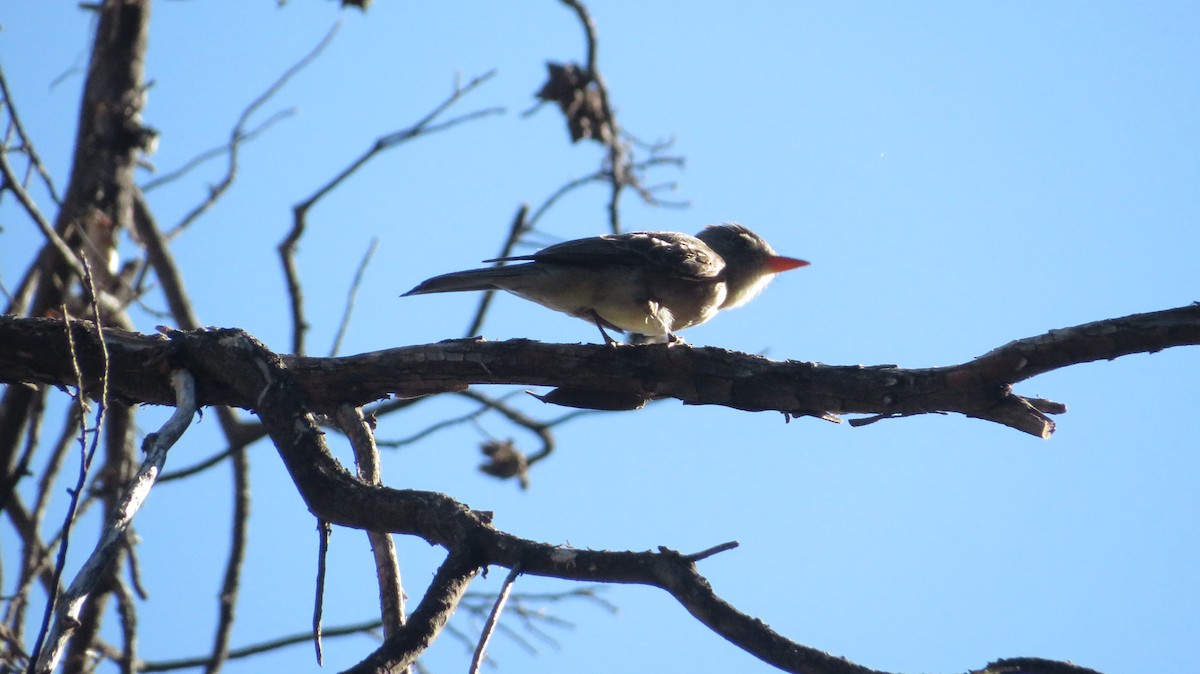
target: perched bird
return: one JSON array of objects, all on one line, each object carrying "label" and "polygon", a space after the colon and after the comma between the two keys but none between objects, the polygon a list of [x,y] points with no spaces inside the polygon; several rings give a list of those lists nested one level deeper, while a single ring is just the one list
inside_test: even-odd
[{"label": "perched bird", "polygon": [[556,244],[531,254],[484,261],[525,263],[449,273],[426,280],[402,296],[459,291],[504,290],[544,306],[595,323],[608,345],[616,344],[604,329],[611,328],[650,337],[663,336],[675,342],[674,332],[709,321],[718,311],[740,306],[756,296],[778,272],[808,265],[807,261],[778,255],[759,235],[739,224],[710,225],[694,237],[677,232],[639,232],[584,238]]}]

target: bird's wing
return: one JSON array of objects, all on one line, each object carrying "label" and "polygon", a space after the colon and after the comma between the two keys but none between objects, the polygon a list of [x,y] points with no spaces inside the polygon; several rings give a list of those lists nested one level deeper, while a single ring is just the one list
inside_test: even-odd
[{"label": "bird's wing", "polygon": [[584,238],[555,244],[530,255],[502,258],[486,261],[529,261],[581,266],[610,265],[623,265],[647,267],[655,271],[671,273],[681,277],[701,280],[715,278],[724,267],[724,260],[702,241],[693,236],[674,232],[635,232],[623,234]]}]

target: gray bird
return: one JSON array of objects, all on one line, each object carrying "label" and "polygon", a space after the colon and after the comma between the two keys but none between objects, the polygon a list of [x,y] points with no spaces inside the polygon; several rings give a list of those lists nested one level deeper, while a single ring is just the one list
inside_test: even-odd
[{"label": "gray bird", "polygon": [[608,345],[616,344],[604,328],[676,341],[675,332],[709,321],[718,311],[743,305],[763,290],[776,273],[808,265],[808,261],[777,255],[768,243],[746,227],[734,223],[709,226],[695,236],[672,232],[638,232],[585,238],[558,243],[532,254],[484,261],[525,263],[449,273],[426,280],[402,296],[459,291],[504,290],[538,304],[595,323]]}]

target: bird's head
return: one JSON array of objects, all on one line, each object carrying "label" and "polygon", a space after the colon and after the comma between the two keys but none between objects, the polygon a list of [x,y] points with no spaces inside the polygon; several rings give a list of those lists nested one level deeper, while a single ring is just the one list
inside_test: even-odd
[{"label": "bird's head", "polygon": [[767,286],[776,273],[809,265],[808,261],[779,255],[764,239],[742,225],[728,223],[708,226],[696,236],[724,259],[725,266],[722,272],[725,279],[727,294],[721,309],[738,307],[752,299]]}]

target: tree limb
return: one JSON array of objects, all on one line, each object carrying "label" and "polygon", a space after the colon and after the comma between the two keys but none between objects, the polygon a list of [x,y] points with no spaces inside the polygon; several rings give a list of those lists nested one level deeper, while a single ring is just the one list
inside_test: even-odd
[{"label": "tree limb", "polygon": [[[694,404],[720,404],[747,410],[775,409],[792,414],[859,412],[892,415],[949,410],[1006,423],[1003,406],[1025,405],[1027,422],[1052,406],[1012,394],[1009,385],[1057,367],[1200,342],[1200,305],[1085,324],[1013,342],[969,362],[948,367],[908,370],[893,366],[837,367],[801,362],[783,362],[712,348],[657,345],[624,346],[550,345],[523,340],[497,343],[460,340],[332,359],[278,356],[241,330],[174,331],[156,338],[112,329],[104,331],[111,358],[110,395],[143,402],[171,404],[162,376],[172,368],[185,368],[196,376],[200,404],[226,404],[255,410],[311,512],[319,518],[345,527],[418,536],[449,551],[447,562],[408,623],[354,671],[405,667],[437,636],[477,568],[492,564],[525,573],[579,581],[644,584],[668,591],[697,619],[753,655],[785,670],[827,674],[871,671],[842,659],[791,641],[721,600],[694,567],[705,552],[687,556],[661,547],[659,552],[618,552],[571,549],[521,538],[492,528],[489,517],[439,493],[367,485],[343,469],[329,452],[312,412],[334,404],[355,404],[392,393],[411,395],[457,389],[476,383],[555,385],[677,399]],[[66,338],[61,320],[0,317],[0,381],[71,382],[71,372],[58,372]],[[71,322],[86,389],[95,376],[97,339],[94,329]]]},{"label": "tree limb", "polygon": [[[1049,437],[1055,424],[1045,415],[1065,411],[1065,405],[1012,393],[1012,384],[1060,367],[1137,353],[1151,353],[1175,346],[1200,344],[1200,304],[1176,308],[1089,323],[1011,342],[974,360],[946,367],[907,369],[894,366],[833,366],[801,361],[781,361],[710,347],[651,345],[622,346],[546,344],[525,340],[504,341],[454,340],[335,358],[279,357],[289,373],[296,378],[309,410],[332,413],[342,404],[359,405],[391,395],[407,397],[462,390],[474,384],[514,384],[561,387],[567,391],[639,401],[671,397],[687,404],[715,404],[748,411],[778,411],[791,416],[815,416],[835,420],[839,414],[869,414],[884,418],[950,411],[998,423],[1041,437]],[[227,354],[232,340],[245,334],[236,330],[202,330],[171,333],[171,339],[108,328],[104,332],[112,360],[110,395],[130,402],[173,405],[168,374],[184,341],[217,354]],[[75,381],[61,320],[0,317],[0,381],[66,385]],[[258,409],[260,393],[239,392],[215,377],[198,383],[201,404]],[[73,325],[79,360],[89,381],[97,382],[98,338],[78,320]]]}]

